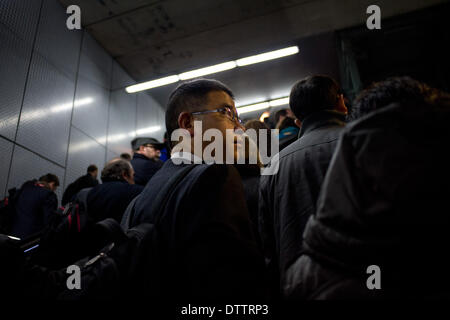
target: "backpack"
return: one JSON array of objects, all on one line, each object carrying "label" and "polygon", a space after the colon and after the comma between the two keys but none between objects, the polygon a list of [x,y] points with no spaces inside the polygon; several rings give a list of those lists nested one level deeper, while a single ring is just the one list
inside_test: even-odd
[{"label": "backpack", "polygon": [[99,237],[95,235],[95,231],[91,229],[96,223],[88,216],[87,199],[88,194],[92,188],[87,188],[82,190],[76,195],[75,200],[67,204],[64,208],[60,208],[44,230],[41,233],[38,249],[31,255],[32,262],[51,269],[58,269],[63,267],[88,255],[96,252],[106,244],[102,243],[98,244]]},{"label": "backpack", "polygon": [[[149,298],[160,299],[168,294],[164,291],[169,289],[163,275],[166,269],[164,261],[166,253],[160,240],[158,226],[161,220],[168,200],[174,188],[195,166],[189,165],[176,175],[171,177],[168,182],[159,192],[153,202],[151,210],[155,215],[155,223],[144,223],[129,229],[125,232],[114,219],[107,219],[100,222],[96,226],[110,234],[114,234],[115,240],[108,244],[94,257],[87,257],[76,262],[81,272],[81,289],[77,290],[65,288],[59,294],[57,298],[64,300],[96,299],[136,299]],[[139,195],[129,205],[127,209],[128,213],[124,220],[134,211],[134,205]]]}]

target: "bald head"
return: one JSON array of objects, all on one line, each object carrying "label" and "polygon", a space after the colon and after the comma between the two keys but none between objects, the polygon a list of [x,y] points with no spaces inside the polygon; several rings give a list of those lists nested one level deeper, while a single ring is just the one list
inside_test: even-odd
[{"label": "bald head", "polygon": [[134,184],[134,171],[129,161],[119,158],[115,158],[106,163],[101,175],[102,182],[119,181],[125,181],[131,184]]}]

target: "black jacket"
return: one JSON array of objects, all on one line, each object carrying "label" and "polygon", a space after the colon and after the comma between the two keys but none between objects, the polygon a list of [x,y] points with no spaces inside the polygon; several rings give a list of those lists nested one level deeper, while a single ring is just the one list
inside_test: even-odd
[{"label": "black jacket", "polygon": [[259,187],[260,176],[261,169],[256,165],[235,165],[235,167],[238,171],[241,177],[244,190],[244,194],[247,206],[249,213],[250,220],[259,246],[261,246],[261,243],[259,235],[258,226]]},{"label": "black jacket", "polygon": [[133,168],[135,172],[134,180],[136,184],[140,185],[145,186],[155,173],[162,167],[163,163],[162,161],[157,161],[150,159],[143,155],[135,153],[131,162]]},{"label": "black jacket", "polygon": [[[406,105],[391,105],[349,125],[345,130],[329,168],[318,202],[317,214],[311,217],[304,234],[305,255],[299,258],[288,271],[284,291],[285,295],[293,299],[422,298],[450,298],[450,262],[447,256],[450,239],[450,218],[448,207],[448,199],[450,188],[450,154],[444,150],[450,139],[450,102],[446,108]],[[367,274],[367,268],[373,264],[380,268],[381,290],[368,290],[366,282],[371,274]]]},{"label": "black jacket", "polygon": [[13,223],[11,235],[21,238],[25,238],[43,230],[44,228],[55,214],[58,204],[57,197],[53,191],[45,188],[35,181],[27,181],[21,188],[20,194],[15,201],[14,205],[15,209],[15,214],[13,218]]},{"label": "black jacket", "polygon": [[[275,282],[273,286],[275,290],[279,285],[277,277],[283,278],[286,269],[302,252],[302,236],[307,220],[315,211],[318,194],[338,139],[341,130],[344,126],[344,114],[332,111],[322,111],[311,115],[303,120],[299,139],[288,146],[279,153],[279,170],[277,174],[261,176],[260,185],[260,197],[259,226],[263,244],[265,256]],[[276,156],[272,161],[272,166],[276,165]]]},{"label": "black jacket", "polygon": [[[165,288],[170,290],[171,301],[175,300],[224,301],[234,300],[240,298],[250,299],[264,297],[264,264],[262,255],[258,250],[246,207],[242,184],[238,173],[233,166],[223,165],[208,165],[202,164],[195,167],[174,189],[168,200],[159,228],[162,239],[165,254],[171,258],[166,260],[165,274],[161,275],[167,284]],[[151,210],[153,200],[163,185],[186,165],[176,165],[169,159],[149,182],[136,202],[134,217],[131,222],[131,226],[146,222],[155,222]]]},{"label": "black jacket", "polygon": [[91,174],[87,173],[86,175],[80,177],[68,186],[65,191],[63,195],[61,204],[64,206],[65,205],[69,202],[73,200],[71,199],[81,190],[86,188],[90,188],[95,186],[98,185],[98,180],[94,178],[93,178]]},{"label": "black jacket", "polygon": [[123,214],[131,200],[141,193],[144,187],[139,185],[132,185],[125,181],[112,181],[108,182],[105,182],[96,186],[88,193],[87,200],[87,204],[89,216],[95,220],[93,221],[100,221],[107,218],[113,218],[120,223]]}]

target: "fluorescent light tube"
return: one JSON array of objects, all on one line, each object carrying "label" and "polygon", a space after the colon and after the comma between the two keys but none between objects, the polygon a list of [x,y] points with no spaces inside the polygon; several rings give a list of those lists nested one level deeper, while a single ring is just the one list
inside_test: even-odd
[{"label": "fluorescent light tube", "polygon": [[182,73],[178,75],[174,75],[126,87],[126,91],[129,93],[133,93],[177,82],[181,80],[186,80],[220,72],[243,66],[262,62],[295,54],[299,52],[299,48],[296,46],[286,48],[277,50],[256,55],[243,58],[235,61],[231,61],[203,68],[197,69]]},{"label": "fluorescent light tube", "polygon": [[174,76],[170,76],[154,80],[149,81],[142,83],[126,87],[126,90],[128,93],[132,93],[149,89],[177,82],[181,79],[176,75],[172,75]]},{"label": "fluorescent light tube", "polygon": [[270,101],[260,102],[255,103],[238,107],[236,109],[239,114],[244,113],[255,111],[272,107],[280,106],[289,104],[289,97],[285,97],[283,98],[275,99]]},{"label": "fluorescent light tube", "polygon": [[269,108],[270,106],[269,102],[260,102],[262,103],[258,103],[240,107],[236,108],[238,114],[246,113],[263,109]]},{"label": "fluorescent light tube", "polygon": [[236,67],[236,63],[233,61],[229,61],[231,62],[227,62],[211,66],[186,72],[179,74],[179,78],[182,80],[185,80],[194,78],[210,74],[221,72],[223,71],[232,69]]},{"label": "fluorescent light tube", "polygon": [[274,107],[278,106],[287,105],[289,104],[289,97],[284,97],[286,98],[282,98],[269,101],[270,107]]},{"label": "fluorescent light tube", "polygon": [[237,60],[236,62],[239,67],[248,65],[262,62],[287,56],[295,54],[299,52],[299,48],[296,46],[292,46],[294,47],[290,47],[282,49],[251,56]]}]

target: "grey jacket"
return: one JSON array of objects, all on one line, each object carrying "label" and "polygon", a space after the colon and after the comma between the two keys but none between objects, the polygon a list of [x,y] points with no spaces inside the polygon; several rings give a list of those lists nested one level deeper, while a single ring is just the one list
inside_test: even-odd
[{"label": "grey jacket", "polygon": [[307,220],[316,211],[316,203],[321,186],[339,137],[340,132],[344,125],[345,114],[333,111],[320,111],[304,119],[300,133],[300,138],[281,151],[279,155],[279,171],[276,175],[261,176],[260,184],[259,229],[267,265],[271,273],[271,278],[276,280],[272,285],[275,290],[289,265],[302,254],[302,236]]}]

